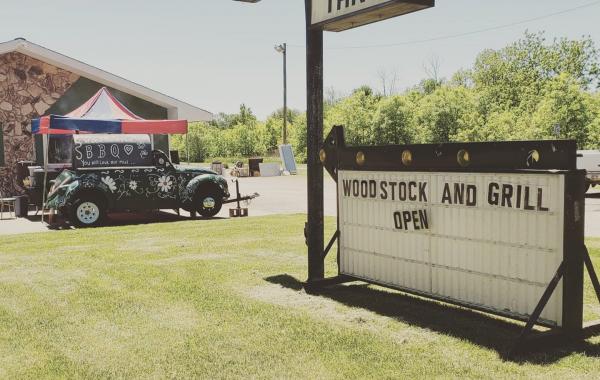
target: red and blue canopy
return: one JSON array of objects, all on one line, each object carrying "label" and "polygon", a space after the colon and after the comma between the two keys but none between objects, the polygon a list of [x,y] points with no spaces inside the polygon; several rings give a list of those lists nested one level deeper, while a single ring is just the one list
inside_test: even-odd
[{"label": "red and blue canopy", "polygon": [[137,134],[187,134],[187,120],[146,120],[136,115],[128,109],[107,90],[104,86],[91,98],[75,110],[64,116],[50,115],[32,120],[32,134],[61,134],[94,133]]}]

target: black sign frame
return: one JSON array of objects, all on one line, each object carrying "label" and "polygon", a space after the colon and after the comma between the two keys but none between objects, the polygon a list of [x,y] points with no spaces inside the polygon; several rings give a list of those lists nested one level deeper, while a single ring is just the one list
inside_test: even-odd
[{"label": "black sign frame", "polygon": [[[527,322],[514,347],[521,348],[533,330],[534,324],[551,328],[547,333],[539,333],[535,336],[551,336],[583,338],[600,333],[600,323],[583,324],[583,276],[585,267],[592,281],[597,297],[600,303],[600,284],[584,241],[585,190],[585,171],[576,169],[577,146],[574,140],[518,141],[370,146],[346,146],[343,127],[334,126],[324,141],[319,155],[323,166],[336,182],[338,170],[364,171],[498,173],[563,174],[565,178],[563,239],[563,260],[536,307],[528,317],[517,315],[432,295],[407,288],[371,281],[341,273],[339,264],[340,256],[339,244],[337,253],[338,273],[336,277],[308,281],[304,287],[311,292],[317,292],[320,288],[345,282],[362,281],[396,289],[408,293],[512,319]],[[563,280],[562,327],[555,327],[538,319],[561,279]],[[339,236],[339,205],[338,201],[338,227],[321,256],[323,261]],[[410,151],[410,163],[407,158]],[[468,160],[464,161],[465,153]]]}]

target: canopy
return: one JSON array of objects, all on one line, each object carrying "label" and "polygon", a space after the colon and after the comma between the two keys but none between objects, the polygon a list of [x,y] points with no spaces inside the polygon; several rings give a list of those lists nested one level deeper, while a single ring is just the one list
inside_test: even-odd
[{"label": "canopy", "polygon": [[64,116],[50,115],[32,120],[32,134],[62,134],[93,133],[140,134],[187,134],[187,120],[146,120],[136,115],[126,107],[109,92],[104,86],[91,98],[75,110]]}]

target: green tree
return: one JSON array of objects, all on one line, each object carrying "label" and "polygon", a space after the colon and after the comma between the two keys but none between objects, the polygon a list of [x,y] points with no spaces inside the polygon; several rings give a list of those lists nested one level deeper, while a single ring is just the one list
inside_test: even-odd
[{"label": "green tree", "polygon": [[523,38],[500,50],[486,50],[479,54],[471,71],[470,76],[476,90],[482,99],[480,103],[481,111],[485,116],[499,109],[519,108],[524,112],[532,112],[536,107],[541,93],[549,81],[562,74],[569,74],[583,91],[598,85],[598,81],[600,77],[600,68],[598,64],[598,51],[590,38],[583,38],[579,40],[558,39],[548,44],[542,33],[526,33]]},{"label": "green tree", "polygon": [[296,119],[290,131],[290,142],[293,148],[296,160],[299,162],[305,163],[307,158],[307,148],[306,143],[307,129],[307,125],[306,114],[300,114]]},{"label": "green tree", "polygon": [[218,113],[210,123],[210,125],[216,127],[220,129],[225,129],[232,128],[239,124],[252,125],[256,123],[257,119],[250,108],[244,104],[241,104],[239,113],[233,114]]},{"label": "green tree", "polygon": [[341,100],[327,109],[325,116],[325,134],[333,125],[343,125],[345,128],[346,140],[350,145],[368,144],[372,142],[370,131],[376,110],[381,97],[374,94],[373,90],[366,86],[362,86],[354,91],[351,95]]},{"label": "green tree", "polygon": [[432,94],[436,89],[440,88],[443,84],[444,83],[440,80],[432,78],[426,78],[428,79],[424,79],[419,83],[418,88],[421,91],[425,94]]},{"label": "green tree", "polygon": [[416,124],[421,126],[423,129],[421,140],[430,143],[435,143],[462,140],[466,137],[473,139],[469,132],[473,134],[475,129],[479,126],[478,122],[477,107],[473,92],[464,87],[456,87],[442,86],[429,95],[422,98],[418,104],[418,108],[416,112]]},{"label": "green tree", "polygon": [[477,121],[473,124],[471,128],[464,128],[459,131],[456,138],[457,141],[477,141],[528,140],[533,139],[533,130],[530,125],[530,116],[521,116],[513,110],[499,110],[491,113],[487,118],[486,122],[483,123],[481,115],[477,114]]},{"label": "green tree", "polygon": [[182,160],[187,161],[189,152],[189,160],[195,162],[202,162],[209,156],[209,145],[210,147],[208,132],[209,126],[205,123],[201,122],[189,123],[187,135],[175,135],[171,136],[171,145],[173,150],[177,150]]},{"label": "green tree", "polygon": [[[277,151],[278,145],[282,143],[283,137],[283,109],[281,108],[271,114],[267,119],[263,137],[266,148],[268,152],[273,152]],[[288,142],[290,141],[291,131],[296,120],[299,116],[301,112],[291,109],[287,109],[287,126]]]},{"label": "green tree", "polygon": [[594,118],[590,124],[588,130],[588,137],[586,145],[586,149],[600,149],[600,92],[596,92],[591,98],[592,109],[594,113]]},{"label": "green tree", "polygon": [[370,129],[370,143],[379,145],[388,144],[411,144],[417,142],[419,134],[416,126],[414,122],[415,105],[409,101],[407,97],[402,95],[388,97],[380,101]]},{"label": "green tree", "polygon": [[[588,140],[588,127],[594,119],[593,102],[591,97],[588,93],[581,91],[580,86],[577,79],[564,73],[549,81],[544,89],[542,98],[532,116],[532,127],[535,139],[557,138],[575,139],[580,147],[584,147]],[[555,128],[559,130],[559,134],[555,137]]]}]

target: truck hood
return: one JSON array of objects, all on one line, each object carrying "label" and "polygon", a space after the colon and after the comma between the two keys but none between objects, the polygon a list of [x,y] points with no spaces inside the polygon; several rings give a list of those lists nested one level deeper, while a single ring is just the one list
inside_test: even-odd
[{"label": "truck hood", "polygon": [[66,169],[53,181],[52,186],[51,186],[47,195],[46,207],[51,208],[58,208],[58,206],[62,204],[64,196],[69,190],[77,186],[77,177],[76,173],[70,170]]},{"label": "truck hood", "polygon": [[183,169],[179,167],[177,170],[182,173],[189,173],[197,175],[207,174],[218,175],[217,173],[209,169],[197,168],[183,168]]}]

